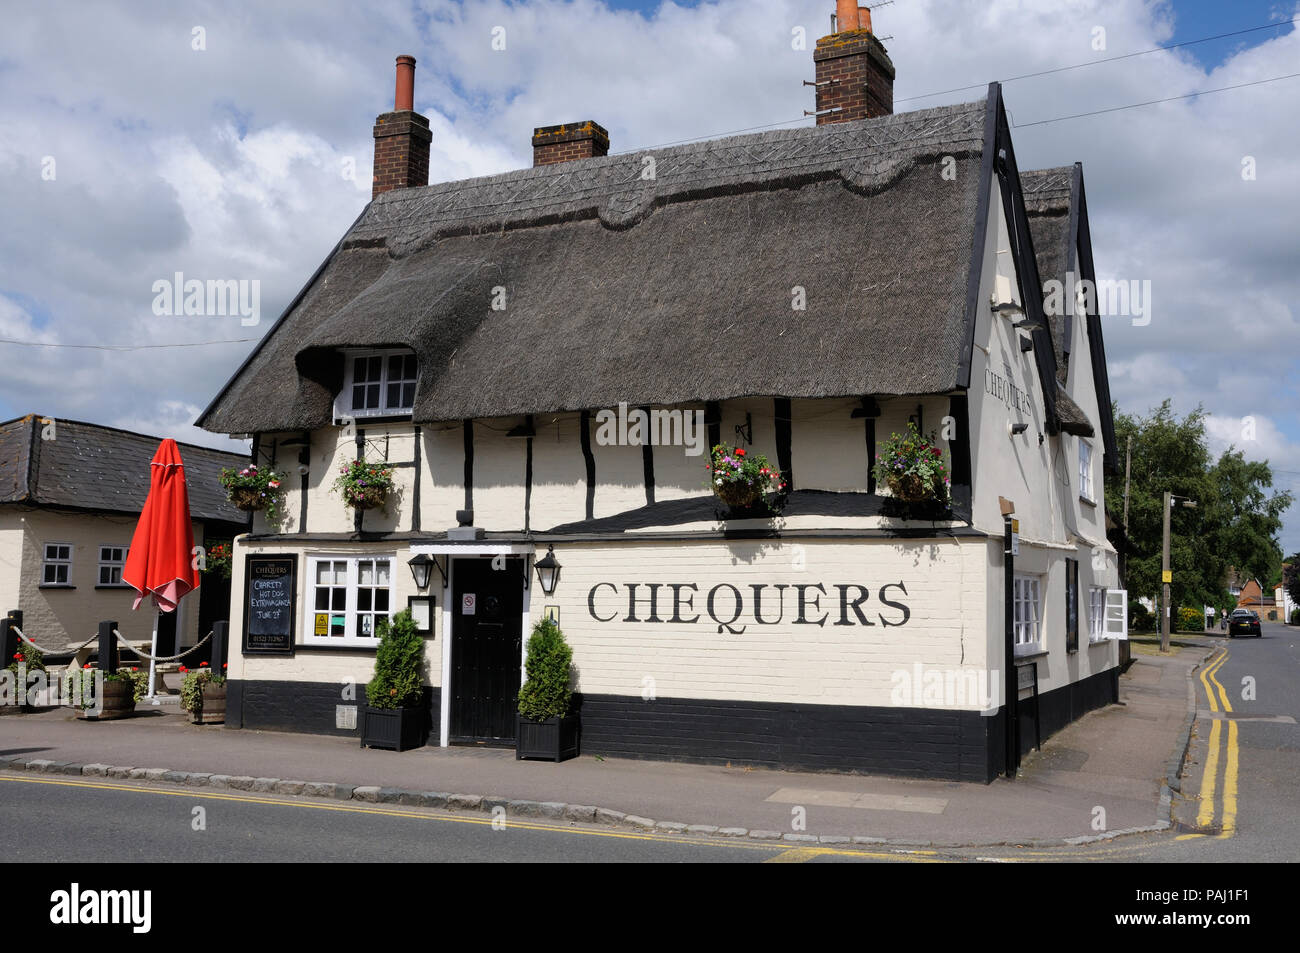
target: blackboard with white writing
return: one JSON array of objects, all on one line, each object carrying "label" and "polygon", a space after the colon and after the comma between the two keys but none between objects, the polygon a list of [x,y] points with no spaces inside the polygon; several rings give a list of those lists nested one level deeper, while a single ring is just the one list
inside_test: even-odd
[{"label": "blackboard with white writing", "polygon": [[246,557],[245,616],[243,650],[245,654],[293,654],[295,632],[296,576],[297,555],[276,556],[250,556]]}]

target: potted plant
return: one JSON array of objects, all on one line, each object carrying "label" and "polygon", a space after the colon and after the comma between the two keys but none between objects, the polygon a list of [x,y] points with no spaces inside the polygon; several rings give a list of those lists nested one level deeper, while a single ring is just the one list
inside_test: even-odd
[{"label": "potted plant", "polygon": [[[87,665],[72,674],[71,685],[77,718],[84,720],[112,720],[133,716],[138,696],[136,682],[132,672],[122,669],[112,673],[104,673]],[[98,685],[93,684],[102,673],[102,679]]]},{"label": "potted plant", "polygon": [[734,448],[726,444],[720,444],[713,447],[711,453],[711,463],[707,465],[710,487],[718,498],[732,507],[745,508],[753,506],[762,500],[766,494],[775,493],[785,488],[780,472],[761,454],[751,454],[742,448]]},{"label": "potted plant", "polygon": [[518,696],[516,760],[537,759],[558,762],[578,755],[580,731],[578,715],[572,712],[571,671],[571,652],[557,624],[552,619],[542,619],[534,628],[528,644],[525,681]]},{"label": "potted plant", "polygon": [[907,433],[901,434],[893,433],[877,455],[874,470],[877,481],[885,483],[894,497],[910,504],[932,501],[947,502],[950,478],[940,449],[933,445],[933,435],[928,439],[920,434],[914,422],[909,421]]},{"label": "potted plant", "polygon": [[192,724],[224,724],[227,692],[225,675],[212,670],[207,662],[203,662],[195,671],[182,666],[180,670],[184,677],[181,690],[181,707],[191,714]]},{"label": "potted plant", "polygon": [[360,458],[340,468],[340,474],[333,486],[343,497],[345,505],[358,510],[366,510],[384,507],[394,487],[391,466],[387,463],[372,463]]},{"label": "potted plant", "polygon": [[42,654],[38,648],[23,640],[19,640],[18,650],[14,654],[7,668],[13,675],[13,683],[22,700],[21,711],[28,712],[35,710],[35,706],[27,702],[27,678],[36,672],[46,672]]},{"label": "potted plant", "polygon": [[220,474],[220,482],[227,492],[229,501],[238,509],[251,512],[265,510],[267,520],[273,524],[279,522],[283,475],[269,469],[260,469],[255,463],[241,469],[223,468]]},{"label": "potted plant", "polygon": [[205,567],[204,571],[222,579],[231,579],[232,553],[231,543],[224,541],[207,546],[205,554]]},{"label": "potted plant", "polygon": [[362,708],[361,746],[400,751],[422,746],[427,738],[428,719],[422,676],[425,643],[410,612],[408,608],[398,613],[390,620],[381,618],[376,626],[380,641],[376,652],[375,673],[366,690],[368,704]]}]

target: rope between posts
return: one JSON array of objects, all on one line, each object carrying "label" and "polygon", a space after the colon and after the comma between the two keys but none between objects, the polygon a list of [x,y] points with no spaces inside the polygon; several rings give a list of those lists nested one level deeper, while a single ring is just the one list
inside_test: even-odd
[{"label": "rope between posts", "polygon": [[201,640],[190,648],[176,655],[167,657],[155,657],[128,642],[116,628],[112,632],[125,646],[138,656],[146,661],[163,662],[176,661],[195,651],[206,643],[213,636],[211,631]]},{"label": "rope between posts", "polygon": [[75,655],[81,649],[95,641],[98,637],[97,633],[79,645],[74,648],[54,648],[42,647],[29,638],[16,626],[11,626],[12,631],[14,631],[21,640],[31,645],[44,654],[53,654],[55,655],[71,653]]}]

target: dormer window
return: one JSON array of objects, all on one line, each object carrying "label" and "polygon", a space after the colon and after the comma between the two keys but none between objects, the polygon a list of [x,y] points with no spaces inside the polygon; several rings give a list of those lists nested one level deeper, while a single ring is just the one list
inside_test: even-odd
[{"label": "dormer window", "polygon": [[417,358],[412,352],[401,350],[347,351],[344,384],[335,405],[335,417],[410,416],[413,412],[417,379]]}]

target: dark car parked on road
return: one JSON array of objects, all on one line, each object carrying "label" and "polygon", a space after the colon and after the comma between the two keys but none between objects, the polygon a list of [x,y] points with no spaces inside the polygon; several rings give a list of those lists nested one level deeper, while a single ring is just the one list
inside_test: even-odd
[{"label": "dark car parked on road", "polygon": [[1258,637],[1262,637],[1262,630],[1259,617],[1255,612],[1245,609],[1238,609],[1233,611],[1229,619],[1228,632],[1230,638],[1240,635],[1248,635],[1252,634]]}]

